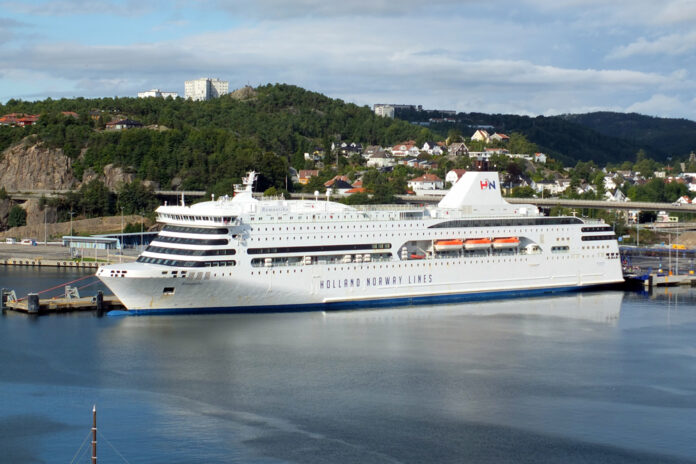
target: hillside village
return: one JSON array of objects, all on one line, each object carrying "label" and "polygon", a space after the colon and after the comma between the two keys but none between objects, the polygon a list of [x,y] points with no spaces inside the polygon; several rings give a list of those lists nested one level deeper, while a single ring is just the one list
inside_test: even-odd
[{"label": "hillside village", "polygon": [[[422,195],[431,195],[447,189],[469,169],[500,171],[505,194],[513,196],[535,196],[579,198],[623,202],[631,201],[629,194],[636,200],[671,201],[689,205],[696,194],[696,172],[680,172],[674,175],[672,166],[661,166],[654,161],[643,158],[635,165],[626,162],[621,166],[599,168],[592,163],[580,163],[575,167],[563,168],[543,152],[523,153],[512,153],[505,147],[511,137],[502,133],[489,134],[486,130],[478,129],[467,139],[456,137],[457,141],[443,142],[425,141],[420,147],[413,139],[386,147],[344,142],[332,145],[331,155],[319,148],[311,153],[305,153],[306,165],[314,165],[315,169],[293,170],[292,180],[305,187],[329,167],[336,166],[336,156],[362,156],[366,168],[374,168],[385,174],[400,170],[407,173],[407,190],[399,193]],[[341,195],[365,192],[360,170],[352,178],[342,173],[323,182],[323,187]],[[653,190],[664,190],[654,186],[663,183],[667,191],[663,194],[645,189],[651,179]],[[696,155],[691,153],[688,165],[696,164]],[[681,171],[687,170],[687,163],[681,163]],[[478,149],[470,151],[469,146],[476,144]],[[314,181],[312,188],[321,187]]]}]

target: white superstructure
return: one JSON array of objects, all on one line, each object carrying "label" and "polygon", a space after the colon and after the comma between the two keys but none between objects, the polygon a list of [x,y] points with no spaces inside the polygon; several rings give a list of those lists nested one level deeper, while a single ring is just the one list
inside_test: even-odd
[{"label": "white superstructure", "polygon": [[259,200],[252,197],[253,172],[246,181],[246,187],[232,198],[224,197],[192,205],[160,206],[156,213],[165,227],[135,263],[104,266],[96,274],[115,294],[130,312],[167,313],[174,312],[327,309],[456,301],[569,290],[623,281],[617,241],[611,228],[602,222],[571,217],[544,217],[533,205],[512,205],[502,200],[497,172],[466,172],[436,207],[394,206],[353,207],[324,200]]}]

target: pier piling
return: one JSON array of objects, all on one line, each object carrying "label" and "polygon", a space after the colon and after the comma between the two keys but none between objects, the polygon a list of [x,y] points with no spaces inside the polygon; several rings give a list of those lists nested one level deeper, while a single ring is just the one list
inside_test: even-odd
[{"label": "pier piling", "polygon": [[104,300],[103,293],[100,289],[100,291],[98,291],[96,296],[95,299],[96,309],[98,313],[102,313],[104,310]]},{"label": "pier piling", "polygon": [[39,302],[39,295],[35,293],[31,293],[27,295],[27,312],[30,314],[38,314],[39,312],[40,307]]}]

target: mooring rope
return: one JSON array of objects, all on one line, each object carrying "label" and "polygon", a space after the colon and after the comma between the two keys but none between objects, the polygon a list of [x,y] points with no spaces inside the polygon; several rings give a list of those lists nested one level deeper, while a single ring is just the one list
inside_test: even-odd
[{"label": "mooring rope", "polygon": [[[94,274],[90,274],[81,278],[73,280],[69,282],[68,282],[37,292],[37,294],[40,294],[55,290],[61,287],[63,287],[71,284],[77,282],[81,281],[85,279],[96,277]],[[27,299],[28,295],[18,299],[17,301],[22,301],[26,299]]]}]

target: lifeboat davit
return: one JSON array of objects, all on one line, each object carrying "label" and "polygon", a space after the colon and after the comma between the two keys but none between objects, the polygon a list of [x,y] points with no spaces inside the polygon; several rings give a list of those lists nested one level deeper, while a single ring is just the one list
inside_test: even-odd
[{"label": "lifeboat davit", "polygon": [[457,251],[462,249],[463,245],[463,241],[459,239],[452,239],[448,240],[439,240],[434,243],[434,247],[436,251],[440,252],[447,251]]},{"label": "lifeboat davit", "polygon": [[494,239],[493,244],[494,249],[505,249],[516,248],[520,245],[520,240],[516,237],[508,237],[506,238],[498,238]]},{"label": "lifeboat davit", "polygon": [[479,239],[467,239],[464,244],[465,250],[479,250],[486,249],[490,248],[491,244],[491,240],[487,238],[483,238]]}]

